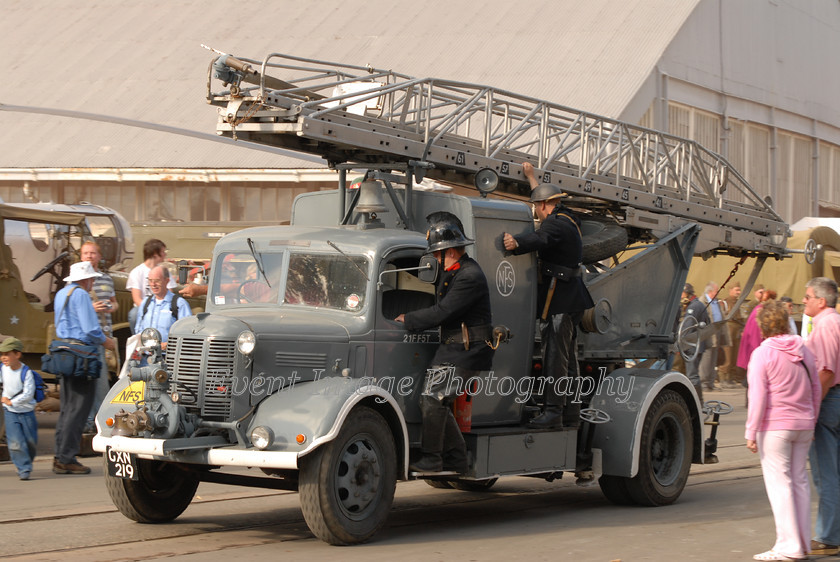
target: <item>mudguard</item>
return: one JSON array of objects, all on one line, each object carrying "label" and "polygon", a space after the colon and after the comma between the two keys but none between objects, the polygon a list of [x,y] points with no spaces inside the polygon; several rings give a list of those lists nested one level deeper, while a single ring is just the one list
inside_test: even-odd
[{"label": "mudguard", "polygon": [[610,417],[610,421],[596,426],[593,441],[593,449],[600,449],[602,453],[602,473],[616,476],[633,477],[638,473],[641,435],[645,417],[653,401],[663,389],[676,390],[686,402],[694,431],[693,462],[699,462],[703,457],[703,443],[701,405],[692,385],[684,374],[674,371],[668,372],[659,370],[632,368],[622,368],[598,377],[590,407],[606,412]]},{"label": "mudguard", "polygon": [[[324,443],[332,440],[337,436],[346,418],[355,405],[363,401],[373,401],[378,409],[387,408],[393,411],[403,434],[394,436],[399,449],[404,451],[404,466],[408,466],[408,447],[399,445],[408,443],[407,427],[398,404],[391,394],[368,378],[327,377],[319,380],[296,385],[276,393],[262,401],[249,424],[248,431],[258,426],[269,426],[274,433],[275,442],[267,451],[294,451],[299,457],[309,453]],[[305,436],[303,443],[298,444],[297,435]]]},{"label": "mudguard", "polygon": [[[355,404],[365,399],[375,399],[377,404],[389,404],[397,410],[396,402],[390,394],[382,388],[373,384],[372,379],[366,378],[357,379],[345,377],[326,377],[313,382],[300,383],[271,395],[260,403],[256,413],[249,424],[249,430],[257,426],[268,426],[275,432],[275,443],[269,450],[293,450],[302,455],[307,453],[322,443],[330,440],[336,436],[344,419]],[[305,435],[306,441],[300,446],[296,440],[297,435]],[[400,416],[403,429],[406,425]]]}]

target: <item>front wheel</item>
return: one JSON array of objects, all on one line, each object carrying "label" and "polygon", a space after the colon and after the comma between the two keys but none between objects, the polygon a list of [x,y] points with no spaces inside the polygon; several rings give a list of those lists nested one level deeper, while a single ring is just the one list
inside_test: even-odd
[{"label": "front wheel", "polygon": [[107,490],[114,504],[122,514],[128,518],[141,523],[160,523],[174,520],[189,506],[195,494],[199,481],[195,474],[174,463],[137,459],[138,480],[129,480],[108,475],[107,458],[104,471]]},{"label": "front wheel", "polygon": [[634,502],[641,505],[658,506],[671,504],[681,495],[688,477],[692,456],[693,431],[687,405],[681,396],[675,391],[666,390],[657,396],[646,415],[642,431],[638,475],[626,481],[628,491]]},{"label": "front wheel", "polygon": [[346,545],[364,542],[374,535],[387,519],[393,499],[396,485],[396,449],[393,437],[384,418],[377,411],[364,407],[358,407],[348,416],[337,438],[302,458],[299,482],[299,492],[302,512],[309,528],[317,538],[334,545]]}]

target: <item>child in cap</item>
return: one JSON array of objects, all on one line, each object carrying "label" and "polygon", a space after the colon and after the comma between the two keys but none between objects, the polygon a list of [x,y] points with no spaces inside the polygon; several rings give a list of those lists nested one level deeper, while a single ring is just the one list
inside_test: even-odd
[{"label": "child in cap", "polygon": [[[21,341],[13,337],[8,337],[0,343],[0,360],[2,360],[2,380],[3,384],[2,403],[4,411],[7,442],[9,453],[21,480],[28,480],[32,470],[37,444],[37,422],[35,414],[35,379],[33,373],[21,361],[23,346]],[[26,373],[22,383],[21,373],[25,368]]]}]

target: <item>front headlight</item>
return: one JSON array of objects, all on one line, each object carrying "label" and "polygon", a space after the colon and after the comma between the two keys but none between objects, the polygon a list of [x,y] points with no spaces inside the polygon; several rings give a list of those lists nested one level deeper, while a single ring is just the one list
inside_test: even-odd
[{"label": "front headlight", "polygon": [[272,445],[274,440],[274,434],[270,427],[263,426],[258,426],[252,430],[250,435],[252,444],[259,450],[264,450]]},{"label": "front headlight", "polygon": [[244,355],[250,355],[254,350],[256,343],[256,337],[254,333],[250,331],[242,331],[237,338],[237,350]]},{"label": "front headlight", "polygon": [[153,328],[146,328],[141,332],[140,339],[141,346],[146,348],[160,346],[162,338],[160,333],[157,329]]}]

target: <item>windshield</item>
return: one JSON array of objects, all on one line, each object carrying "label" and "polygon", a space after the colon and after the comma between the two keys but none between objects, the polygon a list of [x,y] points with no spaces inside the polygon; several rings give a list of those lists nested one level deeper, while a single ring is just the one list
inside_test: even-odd
[{"label": "windshield", "polygon": [[281,277],[283,254],[277,253],[263,254],[262,259],[267,279],[262,276],[253,255],[249,252],[223,254],[218,256],[219,268],[215,263],[211,266],[216,270],[213,275],[213,284],[211,294],[215,305],[230,305],[252,303],[277,303]]},{"label": "windshield", "polygon": [[360,310],[363,306],[368,282],[364,272],[368,270],[367,259],[357,256],[311,254],[301,254],[295,253],[290,256],[289,267],[284,299],[286,304],[298,306],[311,306],[350,311]]},{"label": "windshield", "polygon": [[282,304],[290,306],[324,308],[354,312],[363,309],[368,282],[364,274],[368,269],[368,261],[365,257],[354,256],[296,253],[290,253],[285,288],[283,284],[283,253],[256,253],[266,273],[264,278],[253,254],[246,252],[222,254],[216,258],[222,264],[212,276],[213,282],[210,293],[213,303],[218,306],[258,303]]}]

